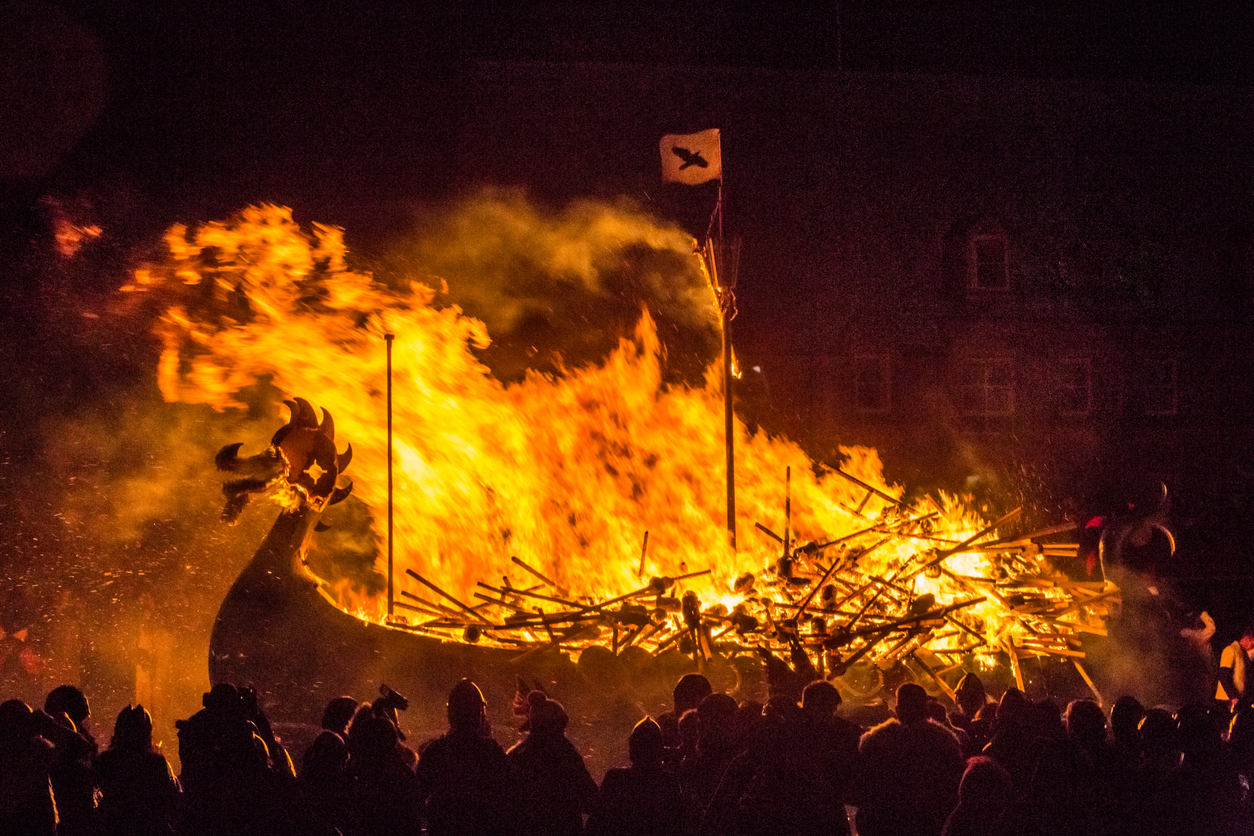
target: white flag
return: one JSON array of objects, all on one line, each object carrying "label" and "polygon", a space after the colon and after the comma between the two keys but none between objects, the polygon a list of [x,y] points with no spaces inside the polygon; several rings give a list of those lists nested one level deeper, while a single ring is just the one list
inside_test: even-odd
[{"label": "white flag", "polygon": [[720,133],[718,129],[710,129],[699,133],[683,135],[665,135],[660,142],[663,181],[690,185],[696,185],[715,179],[721,179],[721,152]]}]

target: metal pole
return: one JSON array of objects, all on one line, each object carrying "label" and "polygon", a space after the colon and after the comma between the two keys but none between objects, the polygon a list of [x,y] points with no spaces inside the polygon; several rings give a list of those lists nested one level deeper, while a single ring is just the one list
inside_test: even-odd
[{"label": "metal pole", "polygon": [[722,327],[723,371],[725,426],[726,486],[727,529],[731,548],[735,553],[737,546],[735,508],[734,426],[734,384],[731,335],[730,330],[733,306],[730,296],[733,292],[734,272],[729,270],[725,280],[720,273],[719,259],[724,253],[723,228],[723,181],[720,176],[715,212],[717,219],[717,245],[709,241],[710,269],[719,291]]},{"label": "metal pole", "polygon": [[394,335],[389,333],[384,335],[386,344],[387,364],[387,383],[386,387],[387,415],[387,502],[388,506],[387,535],[387,578],[388,618],[394,617],[393,559],[393,435],[392,385],[392,347]]},{"label": "metal pole", "polygon": [[731,312],[729,305],[722,305],[723,368],[725,423],[727,528],[732,550],[736,550],[736,544],[734,441],[734,423],[733,400],[734,378],[732,372],[732,347],[730,330]]}]

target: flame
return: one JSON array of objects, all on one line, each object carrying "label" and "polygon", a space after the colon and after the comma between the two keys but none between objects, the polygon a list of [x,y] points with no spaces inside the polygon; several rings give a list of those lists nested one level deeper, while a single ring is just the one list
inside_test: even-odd
[{"label": "flame", "polygon": [[[652,577],[681,578],[667,593],[696,592],[706,611],[726,614],[747,603],[773,621],[796,613],[796,587],[779,563],[782,547],[756,523],[795,543],[843,541],[806,557],[811,578],[842,563],[849,568],[827,576],[878,580],[883,595],[901,605],[929,593],[940,607],[984,597],[954,615],[952,635],[935,646],[958,648],[981,634],[994,650],[1025,630],[992,582],[1006,579],[1005,566],[988,552],[957,552],[938,569],[926,565],[936,549],[953,548],[985,529],[988,523],[952,496],[928,497],[920,508],[902,506],[903,487],[886,482],[877,452],[863,448],[840,448],[847,461],[840,472],[815,463],[792,441],[751,432],[735,421],[738,551],[730,547],[725,529],[723,406],[718,369],[711,366],[701,387],[664,383],[664,352],[652,314],[643,309],[636,329],[600,363],[502,384],[476,356],[490,341],[486,327],[434,288],[414,281],[394,288],[349,267],[341,230],[316,224],[305,232],[285,208],[257,205],[224,222],[172,228],[165,238],[169,257],[138,272],[130,291],[165,294],[158,332],[164,345],[157,376],[165,399],[228,409],[246,407],[266,382],[283,397],[306,395],[334,415],[338,438],[354,445],[354,495],[369,507],[378,543],[387,538],[387,335],[392,335],[396,580],[432,615],[481,601],[484,587],[533,589],[551,599],[511,597],[517,610],[601,601],[647,585]],[[387,603],[340,580],[326,586],[345,609],[363,618],[382,619]],[[843,587],[811,607],[822,613],[858,609],[872,594],[849,595]],[[430,583],[411,583],[409,569]]]}]

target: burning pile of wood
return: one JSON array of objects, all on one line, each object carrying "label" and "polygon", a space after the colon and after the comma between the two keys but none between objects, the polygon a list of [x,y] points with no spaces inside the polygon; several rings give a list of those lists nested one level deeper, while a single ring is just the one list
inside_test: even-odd
[{"label": "burning pile of wood", "polygon": [[[517,647],[520,658],[549,650],[580,651],[599,645],[618,655],[632,648],[654,655],[675,648],[700,662],[747,652],[787,660],[820,676],[840,675],[861,660],[882,669],[906,662],[953,696],[944,675],[969,663],[971,655],[1005,654],[1021,688],[1023,659],[1034,657],[1069,658],[1092,689],[1092,683],[1082,665],[1081,632],[1105,635],[1105,619],[1119,602],[1119,589],[1107,580],[1074,580],[1057,567],[1076,564],[1078,543],[1054,541],[1078,531],[1071,523],[1010,537],[996,537],[1018,517],[1018,509],[963,540],[938,536],[932,528],[941,511],[912,508],[843,472],[846,478],[888,503],[884,512],[853,533],[824,542],[793,543],[787,525],[783,537],[758,522],[757,529],[779,545],[780,557],[759,573],[739,576],[728,599],[739,603],[703,602],[684,582],[711,572],[709,568],[672,577],[654,577],[633,590],[601,601],[574,595],[516,556],[511,561],[535,582],[521,587],[503,575],[501,585],[479,581],[472,601],[460,600],[412,569],[406,570],[418,590],[403,589],[394,605],[415,614],[413,619],[390,619],[388,625],[445,639]],[[907,557],[892,562],[888,571],[870,568],[868,558],[888,546]],[[640,563],[642,576],[649,536],[645,531]]]}]

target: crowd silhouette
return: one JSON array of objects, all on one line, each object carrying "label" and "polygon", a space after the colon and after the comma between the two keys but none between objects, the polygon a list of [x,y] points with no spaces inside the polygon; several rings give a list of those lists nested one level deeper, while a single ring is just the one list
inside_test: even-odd
[{"label": "crowd silhouette", "polygon": [[303,749],[297,767],[250,690],[219,682],[203,697],[203,709],[177,723],[180,775],[153,742],[153,719],[141,705],[122,708],[103,752],[90,732],[90,705],[79,688],[54,688],[40,709],[15,699],[0,704],[0,836],[209,836],[310,834],[316,836],[778,836],[991,836],[1026,834],[1090,836],[1214,836],[1254,834],[1254,709],[1239,702],[1145,708],[1131,696],[1120,697],[1106,714],[1096,701],[1081,699],[1062,706],[1009,687],[994,702],[976,673],[967,673],[956,688],[953,713],[916,683],[901,684],[884,719],[864,729],[843,715],[838,687],[821,678],[757,704],[715,690],[701,674],[684,675],[673,689],[673,710],[637,721],[625,741],[623,765],[610,768],[598,786],[566,731],[570,718],[560,702],[522,682],[512,708],[524,737],[507,751],[493,736],[483,693],[468,678],[453,684],[447,699],[447,732],[412,746],[399,723],[408,701],[388,688],[372,703],[341,696],[327,703],[320,733]]}]

